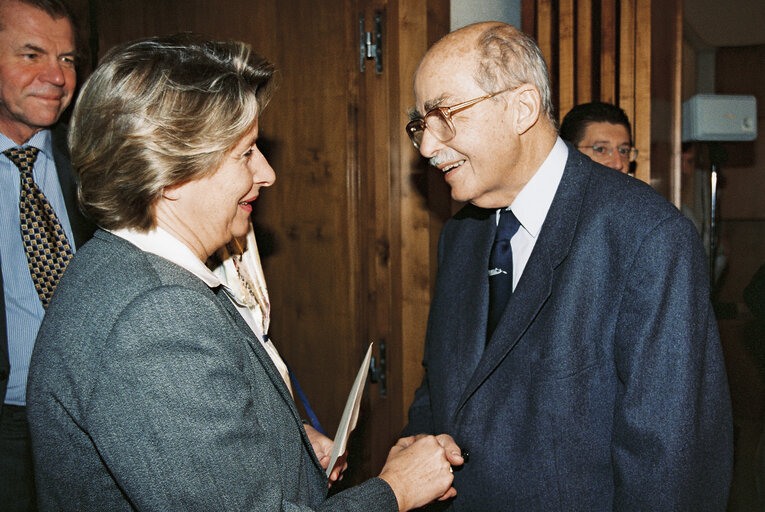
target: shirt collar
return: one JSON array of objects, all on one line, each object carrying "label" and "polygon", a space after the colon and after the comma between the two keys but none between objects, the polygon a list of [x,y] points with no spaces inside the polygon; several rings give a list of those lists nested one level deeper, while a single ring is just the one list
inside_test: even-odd
[{"label": "shirt collar", "polygon": [[550,207],[562,177],[568,155],[568,149],[562,138],[558,137],[555,144],[539,169],[516,197],[511,205],[511,209],[523,228],[536,240]]},{"label": "shirt collar", "polygon": [[28,140],[24,143],[19,145],[2,133],[0,133],[0,153],[9,149],[17,147],[31,146],[37,148],[49,158],[52,158],[52,142],[50,130],[45,129],[36,133]]},{"label": "shirt collar", "polygon": [[117,236],[126,240],[142,250],[159,256],[187,270],[200,279],[210,288],[215,288],[221,285],[220,279],[182,242],[160,227],[156,227],[152,231],[142,232],[130,229],[117,229],[110,232]]}]

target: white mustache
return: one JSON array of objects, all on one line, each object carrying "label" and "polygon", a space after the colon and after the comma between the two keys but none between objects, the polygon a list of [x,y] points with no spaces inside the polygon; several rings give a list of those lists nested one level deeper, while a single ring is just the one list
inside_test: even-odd
[{"label": "white mustache", "polygon": [[441,151],[429,159],[430,165],[437,167],[442,164],[448,162],[452,162],[464,159],[455,151],[447,148]]}]

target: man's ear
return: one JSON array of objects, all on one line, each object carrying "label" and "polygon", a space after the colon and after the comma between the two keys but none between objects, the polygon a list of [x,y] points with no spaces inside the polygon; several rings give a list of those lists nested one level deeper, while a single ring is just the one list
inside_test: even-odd
[{"label": "man's ear", "polygon": [[524,84],[515,91],[516,113],[516,130],[518,135],[523,134],[536,124],[539,118],[541,111],[541,98],[539,92],[536,87],[530,84]]}]

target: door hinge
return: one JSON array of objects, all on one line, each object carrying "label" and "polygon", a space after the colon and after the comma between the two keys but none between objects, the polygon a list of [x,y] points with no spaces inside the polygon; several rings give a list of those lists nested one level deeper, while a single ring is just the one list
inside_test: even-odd
[{"label": "door hinge", "polygon": [[384,339],[380,339],[378,343],[379,351],[379,365],[378,367],[376,359],[373,355],[370,360],[370,366],[369,370],[370,376],[371,383],[379,383],[379,393],[381,397],[387,397],[386,370],[386,343]]},{"label": "door hinge", "polygon": [[382,14],[378,12],[374,16],[374,33],[365,31],[365,18],[363,14],[359,15],[359,40],[360,62],[360,71],[365,73],[366,64],[366,60],[371,59],[375,59],[375,69],[378,74],[382,73],[383,66],[382,63]]}]

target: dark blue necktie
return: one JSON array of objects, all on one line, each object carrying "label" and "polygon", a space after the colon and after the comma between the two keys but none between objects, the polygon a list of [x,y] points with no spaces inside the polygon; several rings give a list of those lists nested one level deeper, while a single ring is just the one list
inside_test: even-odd
[{"label": "dark blue necktie", "polygon": [[487,325],[487,342],[494,331],[512,293],[513,271],[511,240],[521,225],[511,210],[506,209],[501,211],[494,242],[489,259],[489,289],[490,293],[489,310]]}]

